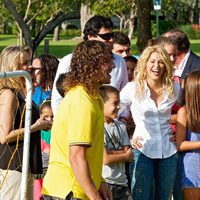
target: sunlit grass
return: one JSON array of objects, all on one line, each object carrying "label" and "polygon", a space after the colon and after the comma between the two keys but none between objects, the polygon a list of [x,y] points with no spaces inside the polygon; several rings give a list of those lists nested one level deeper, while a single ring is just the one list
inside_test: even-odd
[{"label": "sunlit grass", "polygon": [[[53,41],[51,35],[49,35],[44,39],[47,39],[49,42],[49,51],[48,53],[53,55],[59,58],[61,58],[66,55],[72,52],[74,48],[82,39],[80,38],[73,38],[61,37],[62,38],[58,41]],[[17,45],[17,37],[14,35],[0,35],[0,51],[7,46],[12,45]],[[200,40],[191,40],[191,49],[192,51],[200,56]],[[44,40],[39,46],[36,51],[36,55],[40,55],[44,53]],[[133,54],[137,54],[138,53],[136,45],[136,39],[131,40],[132,44],[131,50]]]}]

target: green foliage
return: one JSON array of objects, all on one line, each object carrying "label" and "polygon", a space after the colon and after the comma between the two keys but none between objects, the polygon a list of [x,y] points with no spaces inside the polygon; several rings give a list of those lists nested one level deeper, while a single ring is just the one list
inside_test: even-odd
[{"label": "green foliage", "polygon": [[60,35],[61,36],[66,36],[70,38],[76,37],[80,37],[81,35],[81,30],[79,29],[67,29],[65,30],[61,30]]},{"label": "green foliage", "polygon": [[187,35],[189,39],[200,39],[200,28],[196,30],[195,31],[192,27],[192,25],[188,25],[190,24],[184,26],[180,26],[180,29],[184,31]]},{"label": "green foliage", "polygon": [[[28,1],[20,0],[12,0],[11,2],[17,11],[26,22],[33,21],[29,25],[31,30],[32,26],[32,24],[34,21],[34,26],[35,32],[39,32],[44,25],[51,19],[55,17],[59,12],[65,13],[74,11],[79,9],[80,5],[80,0],[72,0],[74,1],[68,0],[61,0],[57,1],[53,0],[34,0],[30,1],[31,3],[30,7],[28,10]],[[0,7],[1,11],[0,16],[0,24],[5,21],[10,21],[11,27],[13,27],[9,30],[14,34],[18,31],[12,16],[9,11],[5,8],[3,1],[0,1]],[[27,16],[26,14],[27,11]]]},{"label": "green foliage", "polygon": [[172,26],[177,26],[181,24],[191,23],[191,11],[193,10],[195,3],[196,0],[162,0],[160,13],[162,14],[160,15],[166,16],[164,17],[174,25]]},{"label": "green foliage", "polygon": [[[175,28],[172,23],[171,21],[159,20],[159,35],[164,34],[162,33],[166,32],[171,29]],[[151,24],[152,32],[152,36],[155,37],[156,37],[156,21],[152,21],[152,26]]]},{"label": "green foliage", "polygon": [[132,2],[134,0],[102,0],[100,1],[94,1],[96,2],[92,5],[92,9],[96,12],[94,13],[105,15],[103,16],[112,17],[114,15],[122,15],[130,14],[130,8],[131,10]]},{"label": "green foliage", "polygon": [[0,33],[3,34],[11,34],[12,32],[13,20],[10,14],[9,15],[9,11],[6,8],[2,2],[0,2],[0,11],[1,9],[0,16]]}]

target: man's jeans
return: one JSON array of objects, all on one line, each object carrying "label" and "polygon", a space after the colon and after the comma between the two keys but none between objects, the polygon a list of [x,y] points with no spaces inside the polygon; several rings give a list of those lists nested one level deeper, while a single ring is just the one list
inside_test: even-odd
[{"label": "man's jeans", "polygon": [[133,150],[134,155],[134,159],[131,163],[130,166],[131,186],[131,190],[132,196],[134,200],[153,200],[151,199],[160,200],[169,200],[172,192],[175,181],[178,161],[178,153],[175,154],[165,159],[152,159],[147,157],[139,151],[137,150]]}]

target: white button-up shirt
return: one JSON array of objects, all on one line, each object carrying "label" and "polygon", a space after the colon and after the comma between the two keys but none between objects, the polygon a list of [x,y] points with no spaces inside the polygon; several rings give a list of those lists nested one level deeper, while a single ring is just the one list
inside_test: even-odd
[{"label": "white button-up shirt", "polygon": [[110,85],[114,86],[115,87],[120,91],[121,91],[121,90],[128,82],[128,76],[127,69],[125,61],[121,56],[117,54],[113,54],[113,61],[115,65],[115,68],[112,69],[111,74],[111,78]]},{"label": "white button-up shirt", "polygon": [[181,76],[183,72],[187,62],[190,55],[191,51],[189,50],[179,65],[180,66],[174,66],[174,76],[176,76],[181,77]]},{"label": "white button-up shirt", "polygon": [[162,101],[157,107],[155,103],[150,96],[150,91],[146,83],[145,84],[144,94],[142,98],[138,100],[135,96],[135,82],[129,82],[122,90],[120,94],[120,100],[122,105],[126,105],[127,108],[130,108],[136,127],[134,133],[133,138],[140,137],[142,138],[141,142],[143,146],[140,150],[144,155],[150,158],[165,158],[169,157],[177,152],[176,145],[169,140],[171,131],[170,125],[171,109],[173,105],[177,100],[179,95],[180,88],[179,84],[174,84],[174,96],[171,98],[163,88],[163,93],[164,97]]}]

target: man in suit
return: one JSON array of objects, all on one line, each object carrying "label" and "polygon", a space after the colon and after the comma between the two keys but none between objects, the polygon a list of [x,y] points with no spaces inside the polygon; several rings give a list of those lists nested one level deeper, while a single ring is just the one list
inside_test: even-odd
[{"label": "man in suit", "polygon": [[185,79],[188,74],[192,71],[195,70],[200,69],[200,57],[193,53],[190,49],[190,43],[188,38],[186,34],[182,31],[178,29],[173,29],[163,34],[163,36],[168,37],[171,39],[176,43],[178,51],[177,52],[175,64],[174,69],[174,76],[177,76],[181,78],[181,79]]},{"label": "man in suit", "polygon": [[[189,40],[187,36],[184,32],[179,29],[173,29],[163,34],[162,36],[167,37],[168,37],[176,44],[177,48],[176,59],[175,58],[174,69],[174,76],[177,78],[184,80],[190,72],[196,70],[200,70],[200,57],[193,53],[190,49],[190,44]],[[180,171],[178,166],[176,180],[173,191],[173,199],[176,200],[183,200],[183,194],[181,189],[180,178]]]}]

